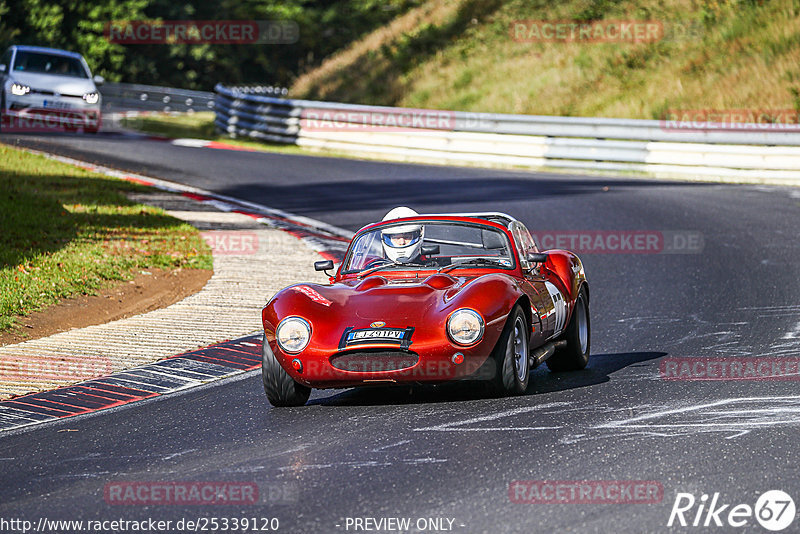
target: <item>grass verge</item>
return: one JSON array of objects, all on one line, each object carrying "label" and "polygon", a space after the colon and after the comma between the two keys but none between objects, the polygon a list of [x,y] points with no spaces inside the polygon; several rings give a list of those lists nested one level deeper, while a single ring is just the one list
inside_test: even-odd
[{"label": "grass verge", "polygon": [[116,281],[131,280],[134,270],[156,267],[164,269],[183,268],[212,269],[212,258],[209,249],[194,227],[167,215],[163,210],[131,202],[124,194],[144,191],[148,188],[95,173],[6,146],[0,145],[0,251],[0,332],[12,328],[17,317],[55,304],[61,299],[82,294],[92,294]]},{"label": "grass verge", "polygon": [[[225,144],[252,150],[284,154],[310,156],[322,156],[355,159],[365,159],[366,156],[359,156],[340,151],[303,147],[295,145],[285,145],[250,139],[232,138],[216,132],[214,126],[214,112],[197,112],[192,114],[182,113],[159,113],[121,119],[119,124],[124,127],[142,132],[170,138],[182,138],[201,139],[221,142]],[[383,159],[377,157],[372,159]]]},{"label": "grass verge", "polygon": [[120,124],[124,127],[172,138],[195,138],[216,140],[219,136],[215,133],[214,121],[215,113],[208,111],[190,113],[153,113],[120,119]]},{"label": "grass verge", "polygon": [[227,144],[255,150],[281,153],[307,155],[309,151],[298,146],[267,143],[261,141],[231,138],[226,135],[221,135],[214,130],[214,112],[197,112],[192,114],[184,113],[174,113],[152,114],[120,119],[120,126],[146,133],[172,138],[183,138],[202,139],[223,142]]}]

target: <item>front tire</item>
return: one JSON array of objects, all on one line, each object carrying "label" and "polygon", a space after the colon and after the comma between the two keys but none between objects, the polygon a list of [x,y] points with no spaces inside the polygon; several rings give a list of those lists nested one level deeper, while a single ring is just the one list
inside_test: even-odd
[{"label": "front tire", "polygon": [[276,359],[266,339],[263,340],[262,347],[262,381],[266,395],[270,403],[276,407],[304,406],[311,394],[311,388],[298,383],[285,370]]},{"label": "front tire", "polygon": [[513,309],[492,355],[495,362],[495,374],[493,380],[493,389],[500,394],[515,395],[523,394],[528,388],[530,369],[528,360],[529,356],[529,328],[524,314],[521,308],[517,305]]},{"label": "front tire", "polygon": [[546,362],[549,369],[555,372],[580,370],[585,368],[589,362],[590,344],[590,322],[588,302],[588,298],[585,288],[582,287],[578,295],[570,322],[565,332],[560,338],[566,342],[566,347],[558,349]]}]

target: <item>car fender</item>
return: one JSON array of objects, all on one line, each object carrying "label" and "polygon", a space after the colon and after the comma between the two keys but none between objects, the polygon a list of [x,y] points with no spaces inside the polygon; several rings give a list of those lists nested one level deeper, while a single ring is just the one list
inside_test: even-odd
[{"label": "car fender", "polygon": [[323,295],[324,285],[304,283],[290,286],[276,293],[262,310],[262,322],[266,334],[274,337],[274,333],[281,319],[291,315],[303,317],[307,319],[323,316],[329,312],[334,303]]},{"label": "car fender", "polygon": [[558,249],[547,251],[547,259],[544,264],[545,276],[549,278],[554,277],[560,282],[560,287],[566,291],[569,298],[570,305],[574,303],[582,287],[587,284],[584,269],[581,261],[577,255],[569,251]]},{"label": "car fender", "polygon": [[[452,299],[448,308],[450,314],[460,308],[470,308],[479,312],[484,319],[486,332],[485,337],[494,344],[505,326],[507,318],[515,305],[523,298],[527,298],[522,290],[520,281],[511,276],[499,273],[494,273],[481,276],[473,280],[457,293]],[[522,306],[525,312],[530,323],[530,306]]]}]

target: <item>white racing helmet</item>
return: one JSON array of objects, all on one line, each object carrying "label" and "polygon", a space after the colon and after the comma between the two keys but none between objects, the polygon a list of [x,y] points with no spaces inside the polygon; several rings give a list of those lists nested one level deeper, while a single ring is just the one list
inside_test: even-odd
[{"label": "white racing helmet", "polygon": [[[424,229],[421,224],[412,224],[396,226],[384,229],[381,233],[383,247],[387,258],[395,262],[409,261],[416,257],[419,253],[421,248],[424,236]],[[383,221],[409,217],[414,217],[419,215],[413,209],[406,207],[396,207],[390,211],[384,216]]]}]

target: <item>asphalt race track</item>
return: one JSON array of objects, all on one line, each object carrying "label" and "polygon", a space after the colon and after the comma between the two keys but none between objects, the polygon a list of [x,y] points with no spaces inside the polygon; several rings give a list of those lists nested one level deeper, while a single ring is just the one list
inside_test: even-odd
[{"label": "asphalt race track", "polygon": [[[504,211],[516,216],[535,233],[630,231],[663,232],[664,246],[677,250],[581,254],[591,289],[592,355],[588,369],[564,375],[536,369],[527,396],[490,399],[479,388],[458,384],[412,392],[405,388],[315,391],[307,407],[275,410],[268,404],[257,372],[183,393],[0,436],[0,518],[90,520],[143,519],[278,518],[281,532],[356,532],[356,518],[408,518],[426,531],[483,532],[665,532],[678,493],[718,495],[718,503],[731,505],[719,517],[726,526],[672,528],[681,532],[766,532],[752,516],[739,529],[727,525],[728,511],[739,503],[753,506],[764,491],[781,490],[800,499],[800,394],[796,380],[665,380],[660,373],[660,364],[668,358],[797,358],[800,354],[800,189],[653,181],[621,178],[398,164],[183,147],[105,135],[0,136],[2,141],[192,185],[317,219],[351,230],[378,219],[395,205],[408,205],[421,212]],[[259,503],[205,505],[117,505],[103,493],[112,484],[134,481],[202,481],[254,483],[259,489]],[[651,481],[664,489],[658,503],[538,504],[512,502],[511,483],[518,481]],[[701,237],[702,251],[682,249],[685,236]],[[684,515],[688,523],[695,520],[697,505]],[[784,532],[800,532],[797,520]]]}]

